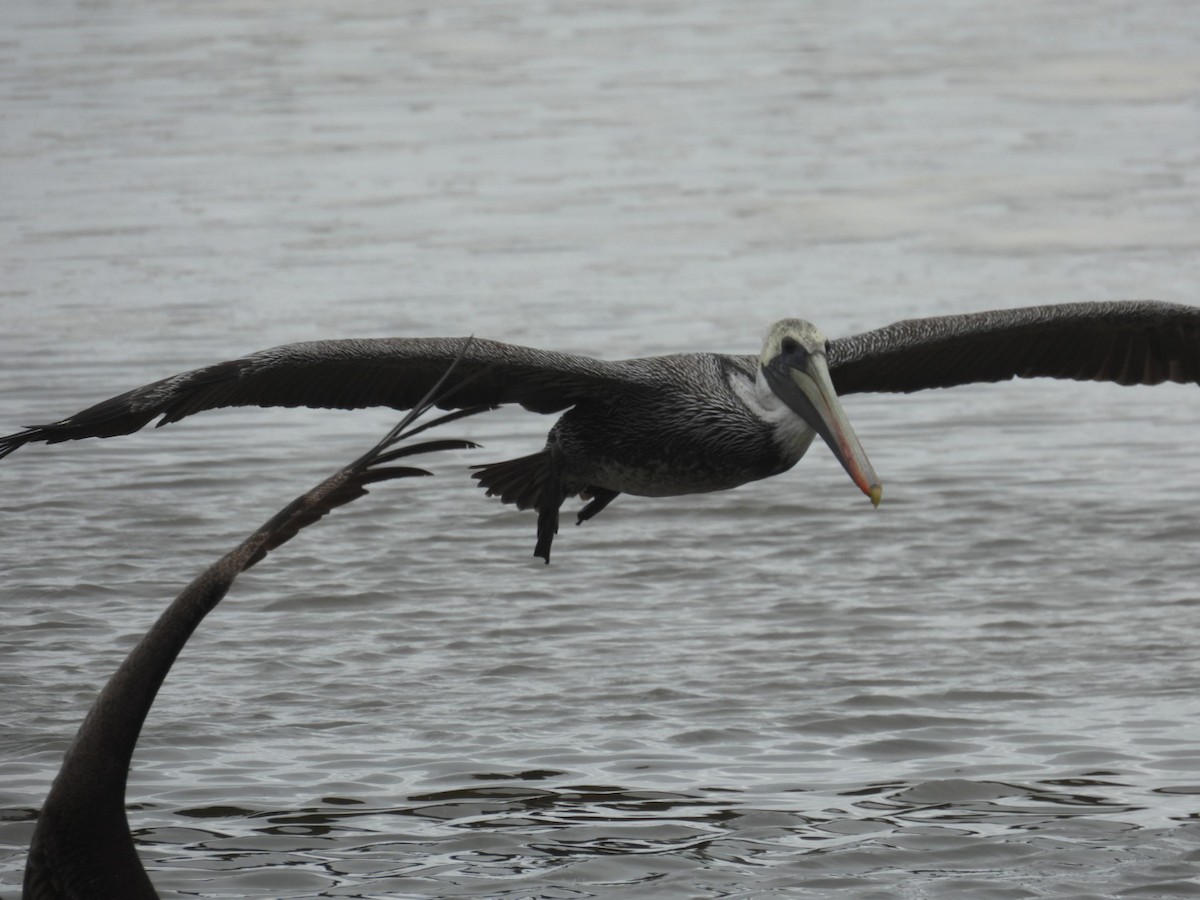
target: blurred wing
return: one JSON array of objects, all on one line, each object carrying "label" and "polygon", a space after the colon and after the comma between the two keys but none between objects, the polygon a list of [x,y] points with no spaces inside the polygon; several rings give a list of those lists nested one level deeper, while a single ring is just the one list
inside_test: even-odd
[{"label": "blurred wing", "polygon": [[978,382],[1038,377],[1115,382],[1119,384],[1200,383],[1200,309],[1151,301],[1067,304],[908,320],[858,335],[831,341],[828,352],[829,367],[838,395],[860,392],[906,392]]},{"label": "blurred wing", "polygon": [[37,818],[27,858],[22,896],[28,900],[63,900],[77,897],[92,900],[157,900],[158,896],[135,849],[125,812],[126,780],[134,748],[161,684],[197,626],[225,595],[238,575],[275,548],[334,509],[368,493],[368,484],[427,472],[414,468],[388,465],[397,459],[418,454],[473,445],[464,441],[445,439],[412,444],[406,442],[424,429],[481,409],[451,413],[425,425],[412,425],[435,401],[433,393],[419,401],[411,413],[366,453],[290,503],[253,534],[194,579],[166,609],[109,680],[76,735]]}]

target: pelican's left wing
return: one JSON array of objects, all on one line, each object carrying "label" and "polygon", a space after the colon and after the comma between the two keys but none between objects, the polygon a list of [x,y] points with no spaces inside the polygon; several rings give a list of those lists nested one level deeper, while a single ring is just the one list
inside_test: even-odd
[{"label": "pelican's left wing", "polygon": [[1043,377],[1114,382],[1119,384],[1200,383],[1200,308],[1150,301],[1132,301],[1054,305],[908,320],[828,343],[828,365],[838,395],[860,392],[910,392],[930,388],[1022,378]]},{"label": "pelican's left wing", "polygon": [[233,406],[273,406],[353,409],[374,406],[408,409],[416,405],[456,358],[455,387],[437,401],[443,409],[516,403],[543,414],[564,409],[584,399],[613,398],[636,388],[635,366],[479,339],[461,338],[385,338],[332,340],[290,344],[172,376],[105,400],[72,416],[0,438],[0,459],[30,441],[48,443],[133,433],[157,418],[160,426],[204,410]]}]

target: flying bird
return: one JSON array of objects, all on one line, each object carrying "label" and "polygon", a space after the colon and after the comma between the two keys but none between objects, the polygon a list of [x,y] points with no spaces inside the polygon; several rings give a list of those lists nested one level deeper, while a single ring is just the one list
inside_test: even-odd
[{"label": "flying bird", "polygon": [[408,427],[431,406],[428,396],[371,450],[289,504],[243,542],[195,578],[167,608],[106,684],[73,740],[37,819],[24,874],[23,900],[156,900],[157,894],[137,854],[129,828],[125,805],[125,790],[130,761],[146,717],[172,665],[199,623],[223,598],[236,577],[300,531],[336,508],[366,494],[368,485],[390,479],[430,474],[422,469],[391,465],[397,459],[419,453],[476,446],[467,440],[437,440],[388,449],[441,422],[480,411],[472,407],[412,428]]},{"label": "flying bird", "polygon": [[[539,511],[535,555],[548,561],[563,502],[575,494],[588,501],[578,513],[577,524],[592,518],[620,494],[667,496],[727,489],[790,470],[819,434],[863,493],[878,505],[883,489],[838,399],[858,392],[904,392],[1021,377],[1047,377],[1135,384],[1200,383],[1200,308],[1148,301],[1053,305],[907,320],[857,335],[829,340],[811,323],[787,318],[771,327],[759,356],[698,353],[609,361],[476,339],[463,354],[459,371],[469,379],[442,407],[517,403],[537,413],[563,412],[538,453],[476,467],[473,478],[504,502]],[[464,347],[464,338],[335,339],[289,344],[166,378],[102,402],[70,417],[0,438],[0,458],[25,444],[128,434],[157,418],[159,426],[207,409],[230,406],[411,407]]]}]

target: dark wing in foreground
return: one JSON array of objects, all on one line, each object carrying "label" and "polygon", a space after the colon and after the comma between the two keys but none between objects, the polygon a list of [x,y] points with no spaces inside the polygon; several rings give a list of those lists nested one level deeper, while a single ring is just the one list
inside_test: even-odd
[{"label": "dark wing in foreground", "polygon": [[562,410],[587,397],[611,395],[623,386],[622,364],[477,339],[457,338],[389,338],[335,340],[290,344],[176,375],[106,400],[65,419],[0,438],[0,459],[28,442],[54,442],[133,433],[160,416],[160,426],[207,409],[234,406],[273,406],[353,409],[376,406],[406,409],[413,407],[462,352],[455,375],[464,385],[437,404],[445,409],[516,403],[540,413]]},{"label": "dark wing in foreground", "polygon": [[906,392],[978,382],[996,382],[1018,377],[1044,377],[1115,382],[1119,384],[1200,383],[1200,309],[1152,301],[1065,304],[908,320],[858,335],[831,341],[828,353],[829,367],[838,395],[860,392]]},{"label": "dark wing in foreground", "polygon": [[418,453],[475,446],[464,440],[436,440],[390,448],[428,428],[481,410],[477,408],[451,413],[424,425],[409,427],[433,402],[427,398],[370,451],[288,505],[234,549],[199,575],[168,607],[107,683],[75,737],[37,820],[26,865],[23,896],[27,900],[156,900],[157,894],[137,855],[126,817],[125,790],[130,761],[143,724],[160,687],[178,655],[201,620],[219,603],[238,575],[307,526],[317,522],[330,511],[367,493],[369,484],[428,472],[392,462]]}]

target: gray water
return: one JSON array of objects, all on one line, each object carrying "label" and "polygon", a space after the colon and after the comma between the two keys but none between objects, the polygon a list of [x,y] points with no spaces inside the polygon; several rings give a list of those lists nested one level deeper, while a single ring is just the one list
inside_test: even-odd
[{"label": "gray water", "polygon": [[[846,401],[887,493],[875,511],[820,445],[789,474],[728,493],[660,500],[623,497],[584,528],[564,527],[549,568],[532,558],[534,518],[482,497],[465,467],[536,450],[551,420],[509,409],[444,429],[487,446],[430,460],[437,478],[386,485],[307,532],[242,578],[185,649],[146,724],[129,783],[130,820],[147,867],[165,897],[1171,897],[1200,895],[1200,587],[1197,583],[1200,392],[1036,381]],[[287,341],[351,335],[475,334],[611,358],[696,349],[753,352],[775,317],[801,314],[838,336],[916,315],[1090,299],[1200,300],[1200,19],[1192,2],[880,3],[459,3],[7,2],[1,12],[0,433],[52,419],[171,373]],[[235,409],[112,441],[26,448],[0,464],[0,889],[15,895],[36,811],[97,688],[172,596],[197,572],[291,498],[375,441],[395,414]]]}]

